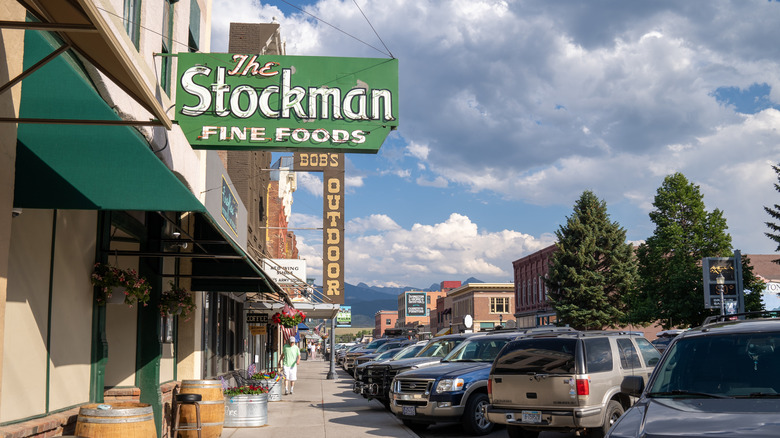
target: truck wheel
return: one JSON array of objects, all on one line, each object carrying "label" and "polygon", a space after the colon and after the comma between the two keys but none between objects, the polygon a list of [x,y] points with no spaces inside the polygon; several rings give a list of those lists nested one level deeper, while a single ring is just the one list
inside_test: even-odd
[{"label": "truck wheel", "polygon": [[480,436],[485,435],[490,433],[494,427],[494,424],[489,421],[482,411],[483,406],[489,405],[489,399],[487,395],[483,393],[474,393],[468,400],[465,407],[462,419],[464,428],[473,435]]},{"label": "truck wheel", "polygon": [[404,425],[413,431],[422,431],[428,428],[428,424],[426,423],[414,422],[414,421],[404,419],[402,421]]},{"label": "truck wheel", "polygon": [[618,402],[612,399],[607,406],[603,425],[599,428],[594,428],[589,430],[588,435],[589,438],[603,438],[611,427],[624,412],[622,405]]},{"label": "truck wheel", "polygon": [[507,425],[506,428],[509,438],[537,438],[539,434],[539,431],[534,431],[523,429],[522,427],[514,425]]}]

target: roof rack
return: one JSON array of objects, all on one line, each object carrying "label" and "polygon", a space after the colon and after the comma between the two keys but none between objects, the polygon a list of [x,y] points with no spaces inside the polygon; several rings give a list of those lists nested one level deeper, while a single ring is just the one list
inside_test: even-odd
[{"label": "roof rack", "polygon": [[755,317],[780,318],[780,311],[776,310],[766,310],[762,311],[755,311],[721,315],[715,315],[707,317],[701,325],[704,326],[718,322],[723,322],[738,319],[748,319],[745,317]]}]

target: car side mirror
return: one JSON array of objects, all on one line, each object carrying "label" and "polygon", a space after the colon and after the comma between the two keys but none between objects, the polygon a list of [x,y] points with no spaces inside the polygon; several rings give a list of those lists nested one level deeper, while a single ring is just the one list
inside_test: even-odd
[{"label": "car side mirror", "polygon": [[626,393],[630,396],[639,397],[644,389],[644,378],[640,376],[625,376],[622,382],[621,381],[620,389],[622,393]]}]

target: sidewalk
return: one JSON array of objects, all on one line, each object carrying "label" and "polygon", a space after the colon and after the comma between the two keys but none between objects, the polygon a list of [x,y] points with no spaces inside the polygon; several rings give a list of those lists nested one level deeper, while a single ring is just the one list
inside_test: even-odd
[{"label": "sidewalk", "polygon": [[314,360],[301,361],[294,394],[283,396],[281,401],[268,403],[268,422],[265,426],[250,428],[224,428],[220,438],[265,438],[291,436],[300,436],[308,438],[388,437],[417,438],[418,436],[407,428],[377,401],[369,401],[351,391],[353,378],[336,365],[336,378],[330,380],[326,379],[330,364],[318,358]]}]

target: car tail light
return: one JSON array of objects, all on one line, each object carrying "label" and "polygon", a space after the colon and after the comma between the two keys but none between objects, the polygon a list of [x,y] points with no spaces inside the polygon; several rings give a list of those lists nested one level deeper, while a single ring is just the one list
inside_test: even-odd
[{"label": "car tail light", "polygon": [[576,379],[576,385],[577,395],[580,396],[585,396],[589,395],[589,379],[585,378],[586,379]]},{"label": "car tail light", "polygon": [[487,390],[488,396],[492,398],[492,379],[488,379],[487,388]]}]

